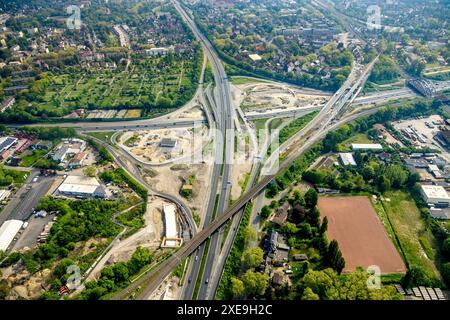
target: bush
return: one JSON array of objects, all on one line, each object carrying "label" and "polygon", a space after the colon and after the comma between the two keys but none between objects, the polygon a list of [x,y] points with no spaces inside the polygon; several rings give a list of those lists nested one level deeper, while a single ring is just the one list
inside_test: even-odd
[{"label": "bush", "polygon": [[450,237],[449,237],[443,241],[442,248],[442,252],[444,256],[448,259],[450,259]]},{"label": "bush", "polygon": [[266,205],[262,207],[261,212],[261,217],[265,219],[267,219],[270,215],[272,211],[269,206]]},{"label": "bush", "polygon": [[450,262],[447,262],[441,266],[441,273],[444,280],[448,287],[449,285],[450,287]]}]

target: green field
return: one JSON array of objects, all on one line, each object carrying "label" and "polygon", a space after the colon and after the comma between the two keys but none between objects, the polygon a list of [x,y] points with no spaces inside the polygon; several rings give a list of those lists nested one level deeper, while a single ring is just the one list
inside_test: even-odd
[{"label": "green field", "polygon": [[280,145],[286,141],[302,129],[317,115],[318,111],[317,111],[310,113],[294,120],[280,130],[279,137],[279,141]]},{"label": "green field", "polygon": [[362,144],[367,143],[372,143],[374,142],[370,140],[365,133],[359,133],[352,136],[348,139],[344,141],[341,143],[343,147],[347,150],[350,150],[350,145],[354,143],[358,143]]},{"label": "green field", "polygon": [[88,135],[103,141],[109,144],[111,143],[111,138],[114,133],[115,132],[90,132],[86,134]]},{"label": "green field", "polygon": [[283,119],[279,118],[276,118],[272,120],[269,125],[269,129],[270,131],[274,130],[280,126],[283,122]]},{"label": "green field", "polygon": [[266,123],[268,119],[257,119],[259,120],[255,120],[254,123],[256,131],[259,132],[259,130],[264,130],[265,128],[265,123]]},{"label": "green field", "polygon": [[235,85],[239,85],[255,83],[259,83],[266,82],[266,81],[254,78],[252,78],[241,76],[235,76],[231,77],[231,83]]},{"label": "green field", "polygon": [[20,166],[24,167],[28,167],[32,166],[35,162],[42,158],[43,156],[47,154],[48,151],[44,150],[34,150],[24,154],[21,159],[22,159]]},{"label": "green field", "polygon": [[399,241],[410,267],[417,266],[421,266],[430,278],[437,278],[437,270],[434,262],[436,254],[436,250],[433,236],[430,230],[427,230],[425,223],[421,217],[421,214],[414,201],[408,193],[401,191],[393,191],[385,193],[384,197],[391,200],[383,202],[385,210]]}]

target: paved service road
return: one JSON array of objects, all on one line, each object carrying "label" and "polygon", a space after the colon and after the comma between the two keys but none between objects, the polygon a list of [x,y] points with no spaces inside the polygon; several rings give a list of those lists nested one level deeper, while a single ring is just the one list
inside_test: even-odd
[{"label": "paved service road", "polygon": [[33,171],[31,175],[28,177],[27,181],[18,191],[9,202],[2,212],[0,214],[0,225],[7,220],[15,219],[24,221],[28,219],[41,198],[46,194],[52,185],[56,177],[39,177],[35,183],[31,181],[39,174],[37,171]]}]

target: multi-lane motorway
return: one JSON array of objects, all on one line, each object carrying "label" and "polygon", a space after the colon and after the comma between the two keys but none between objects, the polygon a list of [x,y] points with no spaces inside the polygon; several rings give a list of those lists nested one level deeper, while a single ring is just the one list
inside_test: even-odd
[{"label": "multi-lane motorway", "polygon": [[145,288],[137,299],[147,299],[150,294],[170,273],[183,259],[194,253],[196,249],[215,233],[241,209],[244,205],[258,194],[267,186],[277,173],[282,171],[288,167],[298,156],[318,140],[337,123],[330,125],[331,120],[337,118],[346,104],[354,99],[367,79],[376,59],[363,69],[359,66],[354,67],[349,77],[342,87],[337,91],[326,105],[312,121],[302,130],[298,134],[294,135],[291,141],[296,149],[289,149],[289,153],[284,161],[274,173],[263,176],[260,181],[252,187],[238,200],[226,210],[222,214],[218,214],[215,220],[198,233],[188,242],[170,257],[156,268],[132,284],[126,289],[118,293],[115,298],[120,299],[125,297],[139,287]]},{"label": "multi-lane motorway", "polygon": [[[230,180],[232,163],[234,154],[234,132],[233,109],[230,91],[230,86],[223,66],[210,42],[198,29],[195,23],[177,1],[173,1],[175,8],[192,31],[197,39],[201,42],[204,50],[210,62],[214,73],[215,85],[215,93],[214,98],[209,99],[213,108],[218,127],[222,134],[223,139],[216,139],[216,150],[215,161],[210,188],[210,195],[207,209],[204,220],[204,224],[208,225],[216,211],[219,214],[223,212],[228,204],[229,197],[231,186]],[[206,295],[210,276],[220,240],[219,232],[215,232],[212,236],[208,249],[203,274],[200,274],[201,261],[206,250],[206,244],[202,245],[197,252],[188,276],[188,281],[184,293],[185,299],[190,299],[194,293],[196,282],[200,280],[200,286],[198,294],[199,300]],[[219,181],[219,177],[222,172],[222,178],[220,190],[217,189]],[[219,197],[217,208],[215,208],[215,201],[217,192]]]}]

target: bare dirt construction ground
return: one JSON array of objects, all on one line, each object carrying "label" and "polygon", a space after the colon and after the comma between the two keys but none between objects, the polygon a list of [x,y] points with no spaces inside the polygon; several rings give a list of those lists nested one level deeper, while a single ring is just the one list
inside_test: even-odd
[{"label": "bare dirt construction ground", "polygon": [[[191,209],[202,217],[206,209],[206,203],[209,192],[209,184],[211,180],[212,168],[212,163],[195,164],[179,164],[159,166],[152,168],[158,174],[153,177],[146,176],[145,178],[152,187],[155,190],[168,193],[178,197],[187,203]],[[188,198],[182,198],[180,191],[184,181],[187,181],[194,176],[193,189],[192,195]]]},{"label": "bare dirt construction ground", "polygon": [[267,109],[267,110],[280,108],[284,109],[291,108],[298,108],[315,105],[318,106],[325,104],[330,97],[326,94],[310,94],[302,90],[281,84],[269,83],[260,83],[256,84],[247,84],[234,86],[241,91],[241,96],[236,89],[235,95],[237,99],[241,100],[242,104],[241,106],[244,111],[254,111],[257,109]]},{"label": "bare dirt construction ground", "polygon": [[357,196],[353,197],[322,197],[319,199],[318,206],[322,216],[328,217],[328,238],[337,240],[346,263],[345,265],[344,272],[352,272],[359,266],[365,269],[371,265],[375,265],[379,267],[382,274],[405,273],[406,269],[405,265],[378,217],[368,198],[364,196]]},{"label": "bare dirt construction ground", "polygon": [[113,251],[112,258],[112,262],[128,261],[135,250],[137,246],[149,248],[152,251],[156,250],[159,246],[161,242],[164,230],[162,216],[162,209],[165,204],[171,204],[156,196],[155,198],[150,198],[147,206],[147,210],[144,216],[145,227],[140,230],[129,237],[121,241]]},{"label": "bare dirt construction ground", "polygon": [[178,119],[183,118],[196,119],[200,119],[204,118],[204,113],[201,106],[197,104],[191,108],[178,113],[172,114],[167,118],[172,119]]},{"label": "bare dirt construction ground", "polygon": [[[139,160],[151,164],[163,164],[168,162],[181,161],[185,158],[194,156],[194,152],[199,150],[208,140],[207,133],[208,131],[206,126],[201,126],[195,131],[191,128],[168,129],[139,131],[134,132],[130,131],[125,132],[120,138],[119,144],[132,155]],[[173,148],[163,147],[160,144],[163,139],[171,139],[177,142]]]},{"label": "bare dirt construction ground", "polygon": [[5,279],[11,289],[5,299],[5,300],[36,299],[46,291],[50,289],[50,285],[47,283],[51,273],[51,269],[45,269],[32,275],[27,271],[23,265],[21,263],[0,269],[0,273],[1,275],[0,280]]},{"label": "bare dirt construction ground", "polygon": [[254,159],[252,148],[252,144],[246,139],[241,135],[238,134],[238,138],[236,140],[236,151],[234,158],[234,164],[232,168],[232,174],[231,199],[235,200],[238,199],[244,190],[243,190],[248,182]]},{"label": "bare dirt construction ground", "polygon": [[152,293],[148,299],[149,300],[179,300],[181,296],[182,287],[179,284],[179,278],[175,276],[169,276],[169,277],[165,279],[163,283]]}]

